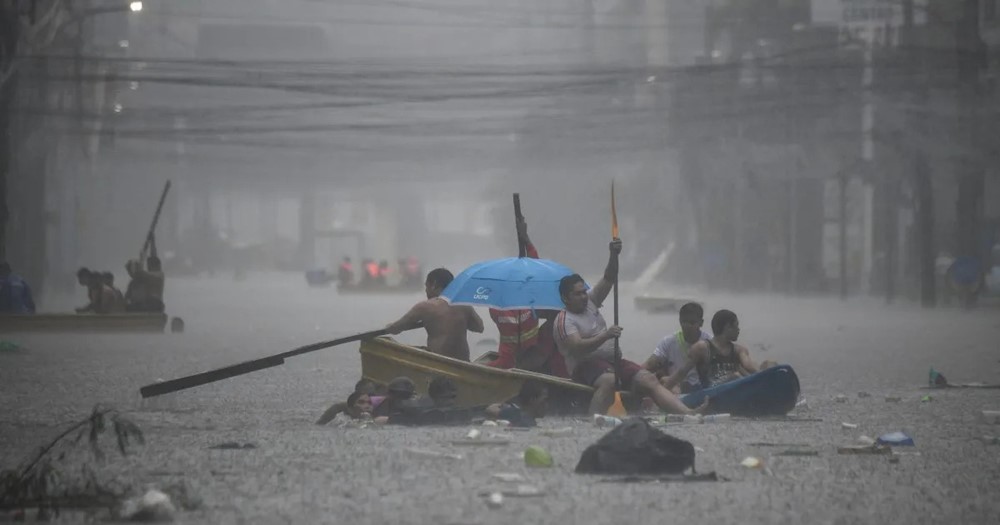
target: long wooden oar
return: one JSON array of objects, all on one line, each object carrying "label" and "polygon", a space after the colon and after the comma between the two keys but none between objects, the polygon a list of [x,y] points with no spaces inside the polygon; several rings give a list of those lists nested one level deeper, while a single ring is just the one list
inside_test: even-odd
[{"label": "long wooden oar", "polygon": [[283,364],[285,359],[307,353],[347,343],[365,340],[388,334],[387,330],[381,329],[361,333],[337,339],[310,344],[286,352],[233,365],[197,374],[163,382],[148,385],[141,388],[140,392],[143,398],[153,397],[191,388],[264,369],[278,366]]},{"label": "long wooden oar", "polygon": [[[621,371],[621,351],[618,337],[614,338],[614,357],[613,364],[615,380],[615,390],[613,402],[607,411],[608,415],[615,417],[624,417],[627,413],[621,397],[622,386]],[[613,307],[614,325],[619,326],[619,304],[618,281],[618,254],[615,254],[615,269],[616,271],[613,285]],[[612,237],[613,241],[619,239],[619,233],[616,209],[614,186],[614,182],[612,179],[611,192]]]},{"label": "long wooden oar", "polygon": [[513,193],[513,200],[515,219],[515,225],[519,251],[519,257],[524,258],[526,255],[526,245],[524,240],[521,235],[519,225],[524,219],[521,210],[519,193]]},{"label": "long wooden oar", "polygon": [[155,230],[166,198],[171,186],[171,181],[168,180],[165,184],[150,226],[142,248],[140,252],[140,263],[144,263],[146,253],[152,245],[155,234]]},{"label": "long wooden oar", "polygon": [[[620,375],[621,357],[619,338],[615,336],[614,343],[614,366],[616,389],[620,391],[622,388],[622,384]],[[612,179],[611,192],[612,237],[613,241],[619,239],[619,231],[616,210],[614,183]],[[618,279],[618,271],[616,273],[613,285],[613,322],[616,327],[619,323],[619,302]],[[618,256],[616,253],[616,270],[617,270]]]}]

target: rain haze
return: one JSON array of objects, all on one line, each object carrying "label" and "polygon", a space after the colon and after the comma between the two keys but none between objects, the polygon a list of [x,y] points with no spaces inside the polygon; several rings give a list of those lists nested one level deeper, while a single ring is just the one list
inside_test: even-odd
[{"label": "rain haze", "polygon": [[[994,484],[1000,473],[1000,82],[1000,0],[0,0],[0,361],[0,521],[170,519],[183,523],[611,523],[619,521],[890,523],[1000,523]],[[690,442],[696,460],[683,472],[576,472],[586,448],[629,428],[650,428]],[[593,301],[577,312],[559,279],[579,273]],[[699,304],[708,343],[685,341],[687,303]],[[453,406],[438,405],[429,384],[442,377],[454,385]],[[390,380],[411,377],[414,397],[396,404]],[[547,394],[547,413],[536,412],[527,392],[539,384]],[[732,375],[712,376],[725,359],[736,359]],[[620,398],[631,419],[611,420]],[[434,268],[447,268],[456,280],[440,283]],[[363,393],[372,410],[349,406]],[[672,340],[681,358],[659,351]]]}]

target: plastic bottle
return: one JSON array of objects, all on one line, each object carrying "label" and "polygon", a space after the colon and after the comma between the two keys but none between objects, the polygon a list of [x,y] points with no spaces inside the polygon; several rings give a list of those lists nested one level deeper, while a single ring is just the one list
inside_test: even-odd
[{"label": "plastic bottle", "polygon": [[594,414],[594,421],[595,425],[599,428],[612,428],[622,424],[624,422],[620,419],[615,417],[607,416],[599,414]]},{"label": "plastic bottle", "polygon": [[684,415],[684,422],[689,423],[701,423],[702,421],[702,416],[700,415]]},{"label": "plastic bottle", "polygon": [[680,414],[667,414],[664,419],[664,423],[679,423],[685,421],[685,416]]},{"label": "plastic bottle", "polygon": [[561,428],[548,429],[544,429],[540,432],[543,436],[554,437],[560,437],[572,435],[573,431],[573,427],[559,427]]},{"label": "plastic bottle", "polygon": [[704,423],[714,423],[718,422],[729,421],[731,417],[731,415],[727,413],[719,413],[721,414],[706,415],[701,417],[701,421]]}]

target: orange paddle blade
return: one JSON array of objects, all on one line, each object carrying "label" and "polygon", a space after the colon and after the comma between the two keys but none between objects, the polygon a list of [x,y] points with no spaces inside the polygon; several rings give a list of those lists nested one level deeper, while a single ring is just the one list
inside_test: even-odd
[{"label": "orange paddle blade", "polygon": [[627,412],[622,401],[621,397],[621,393],[616,391],[614,395],[614,401],[608,410],[606,415],[613,417],[623,418],[623,417],[627,416]]},{"label": "orange paddle blade", "polygon": [[611,190],[611,205],[612,227],[612,238],[619,238],[619,231],[617,219],[615,198],[614,181],[612,179]]}]

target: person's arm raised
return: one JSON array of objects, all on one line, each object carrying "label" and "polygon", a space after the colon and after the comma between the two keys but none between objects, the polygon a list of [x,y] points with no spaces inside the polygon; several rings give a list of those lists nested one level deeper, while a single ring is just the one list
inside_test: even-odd
[{"label": "person's arm raised", "polygon": [[609,259],[602,278],[598,281],[590,292],[590,297],[596,304],[601,305],[611,291],[617,280],[619,267],[618,259],[622,248],[622,241],[619,239],[614,239],[609,245]]}]

